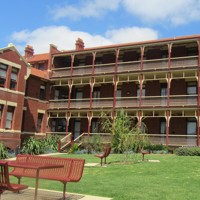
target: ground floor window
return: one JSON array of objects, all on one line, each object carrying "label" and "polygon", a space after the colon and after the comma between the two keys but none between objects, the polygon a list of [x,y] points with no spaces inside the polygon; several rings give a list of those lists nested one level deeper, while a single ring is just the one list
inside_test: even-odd
[{"label": "ground floor window", "polygon": [[166,134],[166,120],[165,119],[161,119],[160,124],[160,134]]},{"label": "ground floor window", "polygon": [[38,113],[37,124],[37,131],[38,133],[42,131],[41,129],[42,125],[43,117],[44,115],[42,113]]},{"label": "ground floor window", "polygon": [[15,108],[11,106],[8,106],[6,118],[6,127],[4,128],[8,129],[12,129],[13,117]]}]

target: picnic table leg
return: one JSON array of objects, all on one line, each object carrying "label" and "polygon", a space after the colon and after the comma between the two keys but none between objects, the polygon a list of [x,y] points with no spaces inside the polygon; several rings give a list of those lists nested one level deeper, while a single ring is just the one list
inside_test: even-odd
[{"label": "picnic table leg", "polygon": [[34,200],[37,200],[38,187],[39,175],[39,169],[37,169],[36,174],[36,178],[35,187],[35,191]]},{"label": "picnic table leg", "polygon": [[65,199],[66,189],[66,183],[62,183],[64,184],[63,193],[63,200]]}]

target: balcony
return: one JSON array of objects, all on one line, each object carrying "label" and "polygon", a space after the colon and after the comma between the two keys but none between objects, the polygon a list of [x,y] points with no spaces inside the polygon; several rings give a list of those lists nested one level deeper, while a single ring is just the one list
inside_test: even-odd
[{"label": "balcony", "polygon": [[127,73],[132,72],[139,71],[140,69],[140,61],[132,61],[134,62],[130,62],[118,63],[118,73],[124,73],[129,72]]},{"label": "balcony", "polygon": [[[172,107],[186,107],[197,106],[197,95],[182,95],[177,96],[173,95],[175,96],[170,96],[170,102],[169,106]],[[167,107],[167,96],[163,97],[157,96],[143,96],[141,100],[141,106],[142,108],[149,107]],[[116,100],[116,108],[138,108],[139,106],[139,98],[137,97],[123,97],[119,98],[119,96]],[[105,108],[112,108],[113,106],[113,98],[101,98],[97,99],[93,99],[92,102],[92,109]],[[70,102],[70,109],[90,109],[90,99],[86,98],[88,99],[71,99]],[[50,102],[49,109],[66,109],[68,106],[68,102],[67,98],[62,100],[51,100]]]},{"label": "balcony", "polygon": [[178,68],[193,67],[197,67],[198,65],[198,56],[189,56],[191,57],[172,58],[171,61],[171,68]]},{"label": "balcony", "polygon": [[[189,56],[187,57],[183,57],[171,58],[171,68],[180,68],[193,67],[197,67],[198,65],[198,56]],[[148,60],[144,60],[143,63],[143,70],[166,70],[168,67],[168,58],[162,58],[164,59]],[[119,62],[118,65],[118,73],[125,73],[136,72],[140,70],[140,61],[134,61],[130,62]],[[94,75],[98,75],[111,74],[115,72],[115,63],[111,63],[107,64],[99,64],[94,66]],[[73,76],[91,76],[92,74],[92,68],[91,64],[86,66],[77,66],[73,67]],[[71,77],[70,76],[70,67],[66,67],[68,68],[62,68],[52,69],[52,74],[51,78]]]},{"label": "balcony", "polygon": [[[196,146],[197,142],[197,135],[169,135],[168,138],[168,145],[171,146]],[[166,135],[164,134],[148,134],[149,139],[152,144],[164,144],[165,146],[166,142]]]},{"label": "balcony", "polygon": [[167,69],[168,67],[168,59],[166,58],[164,59],[148,60],[144,60],[143,65],[143,70],[156,70]]},{"label": "balcony", "polygon": [[114,73],[115,71],[115,63],[111,63],[109,64],[105,64],[95,65],[94,75],[100,75]]}]

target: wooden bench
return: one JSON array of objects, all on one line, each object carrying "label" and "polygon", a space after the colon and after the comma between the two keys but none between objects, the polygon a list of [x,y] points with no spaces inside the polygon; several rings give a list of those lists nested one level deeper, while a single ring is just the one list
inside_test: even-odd
[{"label": "wooden bench", "polygon": [[108,157],[108,155],[109,155],[111,151],[111,147],[104,147],[104,151],[103,154],[96,154],[95,157],[97,157],[101,159],[101,165],[102,167],[102,163],[103,157],[105,159],[104,162],[105,165],[106,163],[106,157]]},{"label": "wooden bench", "polygon": [[[39,177],[41,179],[45,179],[59,181],[63,183],[64,184],[63,193],[63,199],[65,199],[66,187],[67,182],[77,182],[81,179],[83,172],[85,160],[84,159],[68,158],[64,158],[49,156],[44,156],[26,155],[22,155],[18,154],[16,160],[19,162],[49,164],[49,165],[53,164],[62,165],[64,166],[62,168],[58,168],[50,169],[40,170]],[[14,167],[10,174],[18,178],[18,183],[20,183],[20,179],[23,177],[27,177],[34,178],[36,177],[36,170],[32,169],[20,168]]]},{"label": "wooden bench", "polygon": [[14,191],[12,192],[17,192],[21,190],[27,189],[29,187],[26,185],[10,183],[9,176],[8,165],[9,164],[5,161],[0,160],[0,198],[1,200],[1,195],[5,190]]}]

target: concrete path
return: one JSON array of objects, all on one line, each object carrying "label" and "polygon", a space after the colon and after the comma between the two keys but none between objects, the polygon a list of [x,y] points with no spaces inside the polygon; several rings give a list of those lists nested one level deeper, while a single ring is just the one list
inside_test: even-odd
[{"label": "concrete path", "polygon": [[[12,200],[16,199],[25,200],[33,200],[34,198],[34,193],[35,189],[33,188],[29,188],[29,189],[22,191],[18,194],[19,193],[14,193],[9,191],[5,191],[2,195],[2,196],[1,200]],[[62,192],[58,191],[47,190],[39,189],[38,192],[38,200],[61,200],[62,198]],[[104,200],[112,200],[112,198],[100,197],[88,195],[71,193],[66,193],[66,200]]]}]

